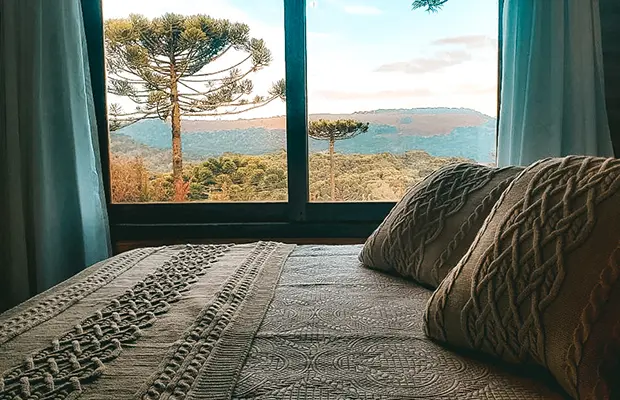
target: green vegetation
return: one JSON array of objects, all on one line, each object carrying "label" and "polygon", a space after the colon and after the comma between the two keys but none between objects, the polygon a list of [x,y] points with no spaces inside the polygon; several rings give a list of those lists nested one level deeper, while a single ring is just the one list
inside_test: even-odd
[{"label": "green vegetation", "polygon": [[[287,176],[286,153],[281,152],[257,156],[227,154],[202,161],[184,159],[181,138],[183,117],[213,117],[243,113],[264,106],[277,99],[285,100],[285,81],[274,82],[265,95],[255,95],[250,75],[270,65],[272,56],[264,41],[250,37],[248,25],[202,15],[166,14],[152,20],[140,15],[131,15],[127,18],[106,20],[105,25],[105,42],[108,71],[108,90],[111,94],[127,98],[135,104],[135,110],[124,111],[119,104],[110,104],[111,131],[145,119],[170,120],[172,143],[171,152],[133,143],[129,138],[119,136],[112,147],[111,176],[113,200],[119,202],[221,201],[285,201],[287,196]],[[402,154],[335,154],[335,142],[369,131],[369,124],[346,119],[312,121],[308,128],[310,137],[329,141],[329,152],[310,154],[310,201],[350,201],[399,200],[408,187],[443,165],[464,159],[433,157],[423,151],[412,151]],[[447,0],[415,0],[412,5],[414,9],[425,8],[429,11],[438,11]],[[152,171],[154,161],[159,167],[171,159],[172,173]],[[411,125],[414,117],[409,117],[401,123]],[[139,155],[154,152],[147,161]]]},{"label": "green vegetation", "polygon": [[[230,154],[212,158],[200,163],[184,166],[183,181],[188,189],[188,199],[192,201],[286,201],[287,195],[286,152],[281,152],[260,156],[253,156]],[[408,187],[418,182],[435,170],[449,163],[467,161],[463,159],[434,157],[423,151],[413,151],[402,154],[345,155],[334,154],[335,180],[335,201],[398,201]],[[111,176],[113,200],[117,202],[167,202],[175,200],[175,189],[173,176],[168,173],[153,173],[148,170],[143,159],[115,155],[111,161]],[[310,201],[332,201],[330,171],[328,167],[329,154],[315,153],[310,156]]]},{"label": "green vegetation", "polygon": [[426,11],[431,12],[435,12],[439,11],[448,0],[415,0],[412,4],[412,9],[426,8]]},{"label": "green vegetation", "polygon": [[335,141],[349,139],[368,131],[369,124],[349,119],[347,120],[328,120],[320,119],[316,121],[311,121],[308,127],[308,135],[313,138],[319,140],[329,140],[329,154],[331,199],[335,201],[335,167],[334,163],[335,145]]},{"label": "green vegetation", "polygon": [[[105,42],[108,71],[108,89],[110,93],[128,98],[137,105],[134,111],[125,111],[117,104],[111,104],[109,110],[112,130],[145,119],[170,119],[172,135],[172,178],[174,185],[175,201],[185,201],[190,190],[183,178],[184,169],[181,142],[181,117],[211,117],[223,115],[237,114],[266,105],[276,99],[284,99],[285,85],[283,80],[274,83],[266,96],[252,96],[254,83],[247,76],[268,66],[271,62],[271,54],[263,40],[251,38],[247,24],[236,23],[203,15],[186,16],[175,14],[166,14],[161,17],[150,20],[142,15],[131,15],[125,19],[110,19],[105,22]],[[226,66],[213,64],[224,56],[234,54],[240,58]]]}]

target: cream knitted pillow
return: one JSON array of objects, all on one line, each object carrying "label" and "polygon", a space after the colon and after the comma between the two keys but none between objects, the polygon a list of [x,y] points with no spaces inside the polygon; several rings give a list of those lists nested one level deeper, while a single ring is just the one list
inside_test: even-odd
[{"label": "cream knitted pillow", "polygon": [[420,283],[435,288],[456,264],[469,247],[482,223],[501,194],[518,173],[523,169],[519,167],[495,168],[469,163],[450,164],[436,171],[419,184],[411,188],[392,210],[382,223],[367,240],[359,256],[361,262],[369,268],[395,272],[403,276],[412,278]]},{"label": "cream knitted pillow", "polygon": [[521,174],[502,195],[467,253],[439,286],[429,301],[425,316],[425,330],[430,337],[453,345],[482,351],[513,363],[534,363],[546,367],[571,396],[580,399],[619,399],[618,384],[620,371],[620,160],[588,157],[568,157],[560,159],[547,159],[533,165]]}]

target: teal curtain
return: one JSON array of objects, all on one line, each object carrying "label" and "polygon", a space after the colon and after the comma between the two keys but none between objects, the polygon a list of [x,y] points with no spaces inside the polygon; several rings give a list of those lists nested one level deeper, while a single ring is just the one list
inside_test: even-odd
[{"label": "teal curtain", "polygon": [[2,0],[0,6],[0,185],[0,311],[52,286],[94,263],[110,256],[110,240],[101,173],[97,135],[82,12],[79,0]]},{"label": "teal curtain", "polygon": [[498,130],[498,165],[526,165],[544,157],[574,154],[604,156],[614,156],[607,118],[605,102],[599,5],[598,0],[503,0],[501,101]]}]

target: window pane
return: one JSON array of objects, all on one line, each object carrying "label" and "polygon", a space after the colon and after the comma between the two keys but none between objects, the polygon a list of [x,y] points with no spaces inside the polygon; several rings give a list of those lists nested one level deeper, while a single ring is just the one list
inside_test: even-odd
[{"label": "window pane", "polygon": [[308,0],[308,102],[310,118],[310,201],[383,201],[400,199],[406,188],[447,163],[465,160],[491,165],[495,164],[495,137],[497,104],[498,0],[449,1],[435,14],[420,9],[412,11],[411,0],[348,2],[321,0]]},{"label": "window pane", "polygon": [[286,201],[287,187],[284,85],[284,41],[283,0],[248,1],[244,0],[102,0],[105,22],[108,99],[110,125],[112,195],[114,202],[227,201]]}]

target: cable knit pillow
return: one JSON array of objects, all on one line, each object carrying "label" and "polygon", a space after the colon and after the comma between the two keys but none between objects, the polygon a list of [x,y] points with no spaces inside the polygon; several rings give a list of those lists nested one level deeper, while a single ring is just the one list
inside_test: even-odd
[{"label": "cable knit pillow", "polygon": [[520,167],[493,168],[471,163],[450,164],[436,171],[420,183],[410,189],[366,242],[360,254],[360,260],[366,267],[386,271],[393,271],[403,276],[412,278],[420,283],[435,288],[468,249],[482,223],[496,201],[518,172],[523,171]]},{"label": "cable knit pillow", "polygon": [[467,253],[436,290],[429,301],[425,315],[425,329],[428,336],[453,345],[481,351],[513,363],[535,363],[547,368],[571,396],[580,399],[620,399],[617,385],[620,377],[620,188],[620,160],[588,157],[569,157],[543,160],[526,169],[501,196]]}]

